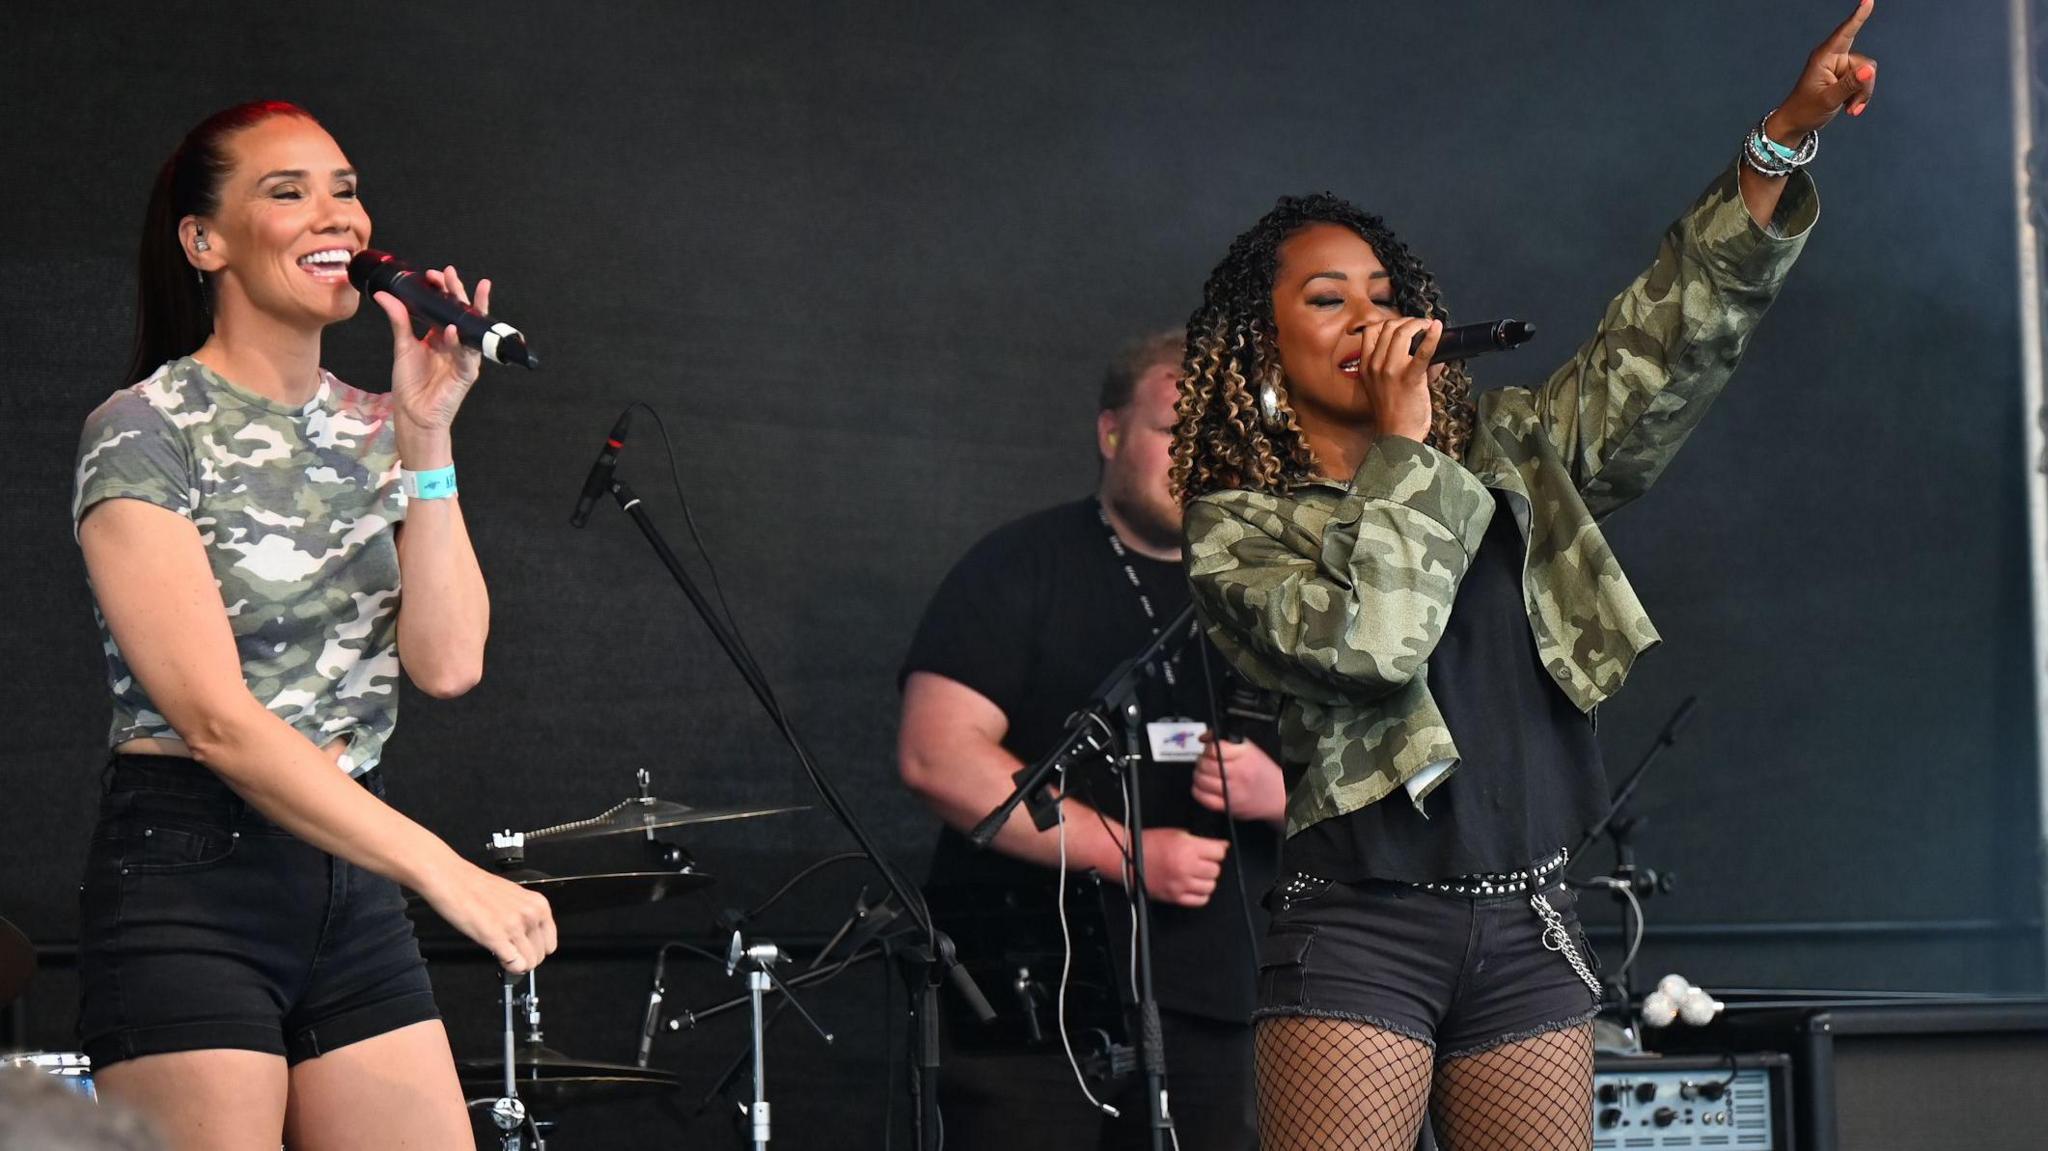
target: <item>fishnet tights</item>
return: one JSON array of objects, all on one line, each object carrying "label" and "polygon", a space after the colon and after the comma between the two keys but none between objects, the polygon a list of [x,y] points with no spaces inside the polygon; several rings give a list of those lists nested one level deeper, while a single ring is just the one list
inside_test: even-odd
[{"label": "fishnet tights", "polygon": [[1256,1086],[1262,1151],[1413,1151],[1430,1085],[1433,1051],[1426,1043],[1363,1023],[1303,1016],[1281,1016],[1260,1020],[1255,1031]]},{"label": "fishnet tights", "polygon": [[1438,1070],[1430,1107],[1438,1142],[1445,1151],[1585,1151],[1592,1146],[1592,1099],[1593,1051],[1591,1026],[1584,1025],[1543,1034],[1466,1057],[1447,1061]]},{"label": "fishnet tights", "polygon": [[1591,1146],[1592,1041],[1588,1025],[1556,1031],[1443,1063],[1432,1078],[1433,1051],[1427,1044],[1365,1023],[1300,1016],[1263,1019],[1255,1030],[1256,1082],[1262,1151],[1411,1151],[1415,1146],[1426,1099],[1442,1151],[1584,1151]]}]

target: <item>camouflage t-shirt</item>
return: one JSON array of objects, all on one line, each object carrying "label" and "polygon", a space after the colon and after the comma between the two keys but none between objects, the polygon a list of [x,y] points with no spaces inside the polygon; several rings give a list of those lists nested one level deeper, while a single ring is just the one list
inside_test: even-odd
[{"label": "camouflage t-shirt", "polygon": [[[396,720],[399,668],[394,636],[401,586],[394,531],[405,513],[389,398],[350,387],[323,370],[315,398],[297,408],[242,390],[188,356],[167,364],[135,386],[116,392],[89,416],[81,439],[73,511],[74,529],[89,509],[109,498],[137,499],[176,512],[197,527],[232,629],[245,683],[256,699],[318,745],[348,739],[339,765],[354,775],[374,767]],[[137,683],[96,606],[114,704],[109,746],[139,738],[180,738]]]}]

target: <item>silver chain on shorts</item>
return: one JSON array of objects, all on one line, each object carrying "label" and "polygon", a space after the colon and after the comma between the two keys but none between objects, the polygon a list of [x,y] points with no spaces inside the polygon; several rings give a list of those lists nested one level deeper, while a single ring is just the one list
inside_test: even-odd
[{"label": "silver chain on shorts", "polygon": [[1604,1000],[1604,993],[1600,984],[1579,952],[1559,912],[1551,906],[1541,892],[1531,892],[1528,901],[1545,925],[1541,937],[1543,945],[1548,949],[1562,954],[1578,977],[1589,987],[1597,1006]]}]

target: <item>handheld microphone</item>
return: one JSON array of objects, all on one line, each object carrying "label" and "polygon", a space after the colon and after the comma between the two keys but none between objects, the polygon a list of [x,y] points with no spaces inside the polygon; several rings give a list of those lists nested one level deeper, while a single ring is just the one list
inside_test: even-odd
[{"label": "handheld microphone", "polygon": [[[1506,319],[1497,321],[1449,326],[1444,328],[1436,351],[1431,358],[1432,364],[1465,359],[1485,353],[1512,349],[1529,341],[1535,333],[1535,325],[1517,320]],[[1426,333],[1417,335],[1411,343],[1410,355],[1419,350]]]},{"label": "handheld microphone", "polygon": [[637,1051],[636,1064],[640,1067],[648,1067],[652,1044],[659,1022],[660,1008],[664,998],[664,978],[667,948],[663,947],[658,953],[651,987],[641,1028]]},{"label": "handheld microphone", "polygon": [[587,477],[571,517],[572,526],[579,529],[585,526],[596,501],[609,489],[619,454],[623,448],[629,425],[631,408],[620,415]]},{"label": "handheld microphone", "polygon": [[348,263],[348,281],[365,295],[384,290],[397,298],[414,318],[439,327],[454,325],[463,344],[481,350],[485,357],[499,364],[516,364],[530,369],[538,367],[538,359],[527,347],[524,335],[508,324],[493,319],[434,286],[414,268],[388,253],[367,249],[355,254]]}]

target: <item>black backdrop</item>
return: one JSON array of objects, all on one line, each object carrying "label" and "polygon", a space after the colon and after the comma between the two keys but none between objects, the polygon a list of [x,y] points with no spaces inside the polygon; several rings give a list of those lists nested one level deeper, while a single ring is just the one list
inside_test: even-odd
[{"label": "black backdrop", "polygon": [[[63,962],[105,719],[100,663],[66,502],[81,417],[123,380],[136,230],[152,172],[188,125],[219,105],[271,95],[311,107],[362,170],[378,246],[499,280],[499,310],[530,332],[544,371],[491,370],[458,428],[465,506],[493,592],[495,629],[485,683],[453,703],[411,697],[387,759],[398,803],[467,850],[493,829],[580,818],[622,798],[645,766],[662,794],[697,804],[801,801],[807,793],[755,707],[627,522],[608,506],[582,534],[565,517],[597,441],[626,401],[645,398],[666,416],[690,496],[753,648],[824,761],[899,860],[920,873],[932,825],[893,781],[894,671],[926,594],[969,541],[1006,518],[1089,489],[1093,382],[1121,339],[1184,319],[1227,241],[1283,192],[1330,188],[1383,212],[1444,282],[1457,317],[1524,316],[1543,328],[1539,344],[1479,367],[1481,385],[1537,380],[1650,254],[1658,231],[1721,166],[1847,4],[1738,0],[1712,5],[902,5],[77,3],[12,7],[0,59],[7,179],[0,181],[0,339],[10,379],[0,394],[0,579],[7,674],[0,676],[0,911],[54,950],[19,1024],[34,1046],[68,1046],[73,987]],[[2023,989],[2042,986],[2005,4],[1882,5],[1861,43],[1885,68],[1872,114],[1830,129],[1817,167],[1824,217],[1732,390],[1647,502],[1617,517],[1610,534],[1668,641],[1601,718],[1611,768],[1630,765],[1680,699],[1700,695],[1700,716],[1643,787],[1645,860],[1681,873],[1679,892],[1654,902],[1648,975],[1676,966],[1703,984]],[[704,934],[713,908],[748,903],[847,839],[817,810],[688,837],[722,885],[709,896],[570,930],[550,985],[550,1039],[586,1058],[625,1056],[651,938]],[[817,1001],[843,1035],[834,1053],[791,1029],[777,1039],[788,1146],[871,1144],[882,1110],[850,1093],[880,1084],[881,977],[869,972]],[[488,978],[453,953],[437,969],[459,1049],[487,1050]],[[764,925],[791,942],[827,932],[866,875],[836,869]],[[389,350],[374,312],[331,333],[329,363],[347,379],[381,388]],[[640,425],[623,470],[680,539],[657,437]],[[736,1039],[713,1030],[662,1044],[662,1060],[699,1083]],[[653,1111],[629,1109],[565,1131],[565,1146],[617,1145],[603,1130],[666,1135]],[[707,974],[681,998],[704,1003],[728,988]]]}]

